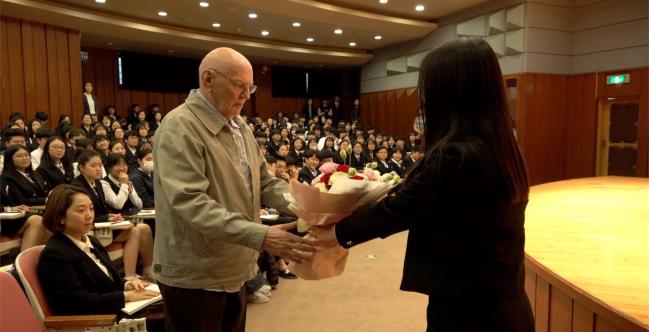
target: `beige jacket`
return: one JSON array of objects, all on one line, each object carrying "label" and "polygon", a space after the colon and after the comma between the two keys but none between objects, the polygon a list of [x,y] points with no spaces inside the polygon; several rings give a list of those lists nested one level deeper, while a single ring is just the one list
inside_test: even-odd
[{"label": "beige jacket", "polygon": [[231,131],[220,117],[192,90],[184,103],[167,114],[156,132],[154,149],[155,177],[156,235],[154,249],[154,270],[159,276],[159,281],[167,285],[185,288],[217,289],[241,283],[253,277],[257,270],[256,262],[268,227],[260,223],[259,212],[261,203],[286,212],[288,204],[283,194],[288,192],[288,185],[267,173],[266,164],[250,129],[238,116],[235,121],[241,128],[252,177],[252,193],[247,188],[246,181],[237,158],[236,146]]}]

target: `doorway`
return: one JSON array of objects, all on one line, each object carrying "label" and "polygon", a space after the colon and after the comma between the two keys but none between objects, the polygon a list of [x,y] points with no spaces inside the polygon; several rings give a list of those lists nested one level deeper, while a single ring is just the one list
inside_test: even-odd
[{"label": "doorway", "polygon": [[640,109],[639,98],[604,98],[599,103],[598,130],[597,167],[596,172],[597,176],[605,176],[609,175],[622,176],[628,176],[632,177],[637,176],[638,162],[638,136]]}]

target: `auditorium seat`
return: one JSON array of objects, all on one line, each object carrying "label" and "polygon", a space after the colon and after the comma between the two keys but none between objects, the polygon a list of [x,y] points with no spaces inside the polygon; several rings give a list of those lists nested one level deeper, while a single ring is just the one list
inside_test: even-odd
[{"label": "auditorium seat", "polygon": [[10,274],[6,272],[0,272],[0,331],[23,332],[32,332],[42,330],[41,325],[31,308],[23,291],[14,277]]},{"label": "auditorium seat", "polygon": [[41,286],[37,271],[37,267],[40,256],[45,246],[41,245],[27,249],[18,255],[15,265],[19,276],[33,310],[38,320],[45,326],[48,331],[86,331],[87,327],[102,327],[114,326],[116,319],[116,315],[89,315],[67,316],[52,316],[52,312]]}]

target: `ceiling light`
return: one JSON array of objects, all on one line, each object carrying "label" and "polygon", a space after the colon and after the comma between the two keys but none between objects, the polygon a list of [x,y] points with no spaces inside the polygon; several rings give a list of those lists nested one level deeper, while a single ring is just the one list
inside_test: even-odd
[{"label": "ceiling light", "polygon": [[221,24],[217,22],[213,22],[215,23],[212,23],[212,27],[217,28],[221,27]]},{"label": "ceiling light", "polygon": [[199,6],[204,8],[209,7],[209,3],[204,1],[203,1],[199,3]]},{"label": "ceiling light", "polygon": [[253,12],[254,13],[249,13],[248,16],[250,19],[255,19],[259,16],[257,14]]},{"label": "ceiling light", "polygon": [[350,41],[349,46],[354,47],[356,46],[356,43],[355,42],[351,42]]},{"label": "ceiling light", "polygon": [[167,53],[172,53],[175,51],[171,49],[167,51],[169,52]]},{"label": "ceiling light", "polygon": [[314,40],[314,38],[310,37],[309,37],[305,40],[308,42],[313,42]]},{"label": "ceiling light", "polygon": [[380,5],[381,4],[385,4],[388,3],[388,0],[379,0]]},{"label": "ceiling light", "polygon": [[102,4],[106,2],[106,0],[94,0],[98,3],[102,3]]},{"label": "ceiling light", "polygon": [[415,10],[420,12],[425,10],[425,9],[424,5],[418,4],[417,6],[416,4]]},{"label": "ceiling light", "polygon": [[374,36],[374,39],[377,40],[381,40],[382,38],[382,36],[381,35],[378,35]]},{"label": "ceiling light", "polygon": [[159,16],[166,17],[168,15],[167,12],[161,11],[159,11],[158,14]]},{"label": "ceiling light", "polygon": [[299,22],[293,22],[292,25],[294,27],[300,27],[301,25],[301,23]]},{"label": "ceiling light", "polygon": [[269,34],[269,32],[265,30],[263,30],[262,32],[261,30],[261,35],[264,36],[268,36]]},{"label": "ceiling light", "polygon": [[338,28],[339,29],[335,29],[334,32],[336,34],[342,34],[343,32],[343,30]]}]

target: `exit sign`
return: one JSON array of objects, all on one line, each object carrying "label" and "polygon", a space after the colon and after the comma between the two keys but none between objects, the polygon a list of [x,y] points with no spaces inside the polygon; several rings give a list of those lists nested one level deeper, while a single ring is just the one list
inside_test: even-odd
[{"label": "exit sign", "polygon": [[607,84],[607,85],[622,84],[626,84],[630,82],[630,74],[622,74],[620,75],[608,75],[606,80]]}]

